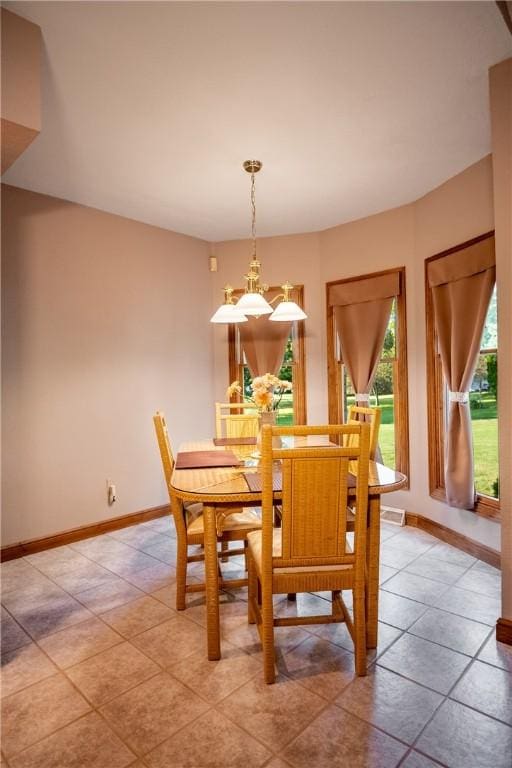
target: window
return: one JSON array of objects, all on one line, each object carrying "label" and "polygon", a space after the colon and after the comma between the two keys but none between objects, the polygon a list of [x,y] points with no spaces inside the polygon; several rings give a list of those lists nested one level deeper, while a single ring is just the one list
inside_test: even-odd
[{"label": "window", "polygon": [[[327,292],[333,286],[395,273],[399,281],[399,293],[393,301],[380,358],[372,386],[369,405],[381,407],[381,423],[379,435],[379,444],[383,463],[402,472],[409,477],[408,424],[406,318],[405,290],[405,267],[394,270],[351,278],[347,280],[334,281],[327,284]],[[346,420],[348,408],[354,403],[355,394],[342,358],[338,337],[335,326],[334,311],[328,300],[327,316],[328,340],[327,344],[329,401],[329,423],[341,423]]]},{"label": "window", "polygon": [[[283,362],[277,377],[292,382],[293,388],[291,392],[284,394],[278,409],[278,425],[306,424],[305,377],[304,321],[293,322],[290,335],[286,345]],[[248,399],[250,392],[250,386],[252,379],[242,347],[238,327],[234,324],[228,327],[229,365],[229,380],[243,382],[244,399]],[[295,286],[292,292],[292,300],[303,306],[303,286]],[[268,293],[276,295],[283,292],[278,288],[272,286]],[[241,295],[242,290],[236,290],[233,295]]]},{"label": "window", "polygon": [[[498,341],[496,288],[495,286],[488,309],[481,342],[480,353],[470,389],[469,398],[473,437],[473,455],[475,488],[477,493],[477,502],[474,511],[483,516],[500,519],[499,496],[498,426],[497,413],[497,357]],[[437,499],[445,502],[444,465],[444,437],[447,424],[447,416],[449,399],[447,386],[444,378],[435,327],[432,296],[426,279],[427,371],[429,439],[429,472],[430,494]],[[426,260],[426,268],[429,262],[468,247],[493,236],[489,233]]]}]

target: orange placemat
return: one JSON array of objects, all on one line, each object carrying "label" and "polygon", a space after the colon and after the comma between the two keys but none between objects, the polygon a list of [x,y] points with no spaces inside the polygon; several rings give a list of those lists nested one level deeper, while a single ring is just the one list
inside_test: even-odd
[{"label": "orange placemat", "polygon": [[233,445],[233,446],[240,445],[256,445],[257,440],[256,437],[228,437],[226,438],[214,438],[213,441],[216,446],[226,446]]},{"label": "orange placemat", "polygon": [[175,469],[193,469],[222,467],[239,466],[242,464],[232,451],[191,451],[189,452],[179,452],[176,460]]}]

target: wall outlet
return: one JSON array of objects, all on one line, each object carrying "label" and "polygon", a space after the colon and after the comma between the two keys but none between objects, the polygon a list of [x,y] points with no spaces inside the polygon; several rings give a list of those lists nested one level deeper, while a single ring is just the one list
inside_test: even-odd
[{"label": "wall outlet", "polygon": [[107,490],[107,498],[109,506],[113,505],[116,501],[116,487],[114,483],[108,478],[106,482]]}]

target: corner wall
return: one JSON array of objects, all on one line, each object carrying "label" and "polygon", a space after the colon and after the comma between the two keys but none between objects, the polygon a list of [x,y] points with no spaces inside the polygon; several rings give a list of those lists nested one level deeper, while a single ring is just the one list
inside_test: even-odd
[{"label": "corner wall", "polygon": [[[325,285],[328,281],[400,266],[406,266],[407,331],[408,343],[410,434],[410,489],[388,496],[389,503],[430,518],[460,533],[495,549],[500,550],[500,525],[467,511],[454,509],[430,498],[428,488],[427,410],[424,278],[424,261],[427,257],[492,229],[494,225],[493,213],[492,166],[490,155],[414,203],[321,232],[258,240],[258,251],[265,283],[278,284],[286,279],[305,286],[306,332],[306,386],[308,423],[327,422],[326,326]],[[218,272],[214,275],[212,308],[218,305],[222,296],[221,287],[227,282],[242,288],[242,277],[249,261],[250,247],[248,241],[231,241],[217,244]],[[227,334],[225,327],[216,327],[214,335],[214,376],[215,398],[223,398],[228,381]]]},{"label": "corner wall", "polygon": [[508,621],[508,643],[512,637],[512,478],[511,474],[512,458],[512,403],[511,390],[512,368],[511,332],[512,322],[512,57],[491,68],[490,73],[490,94],[494,179],[496,258],[498,289],[498,322],[502,341],[498,353],[499,380],[502,394],[500,398],[498,415],[502,428],[499,435],[500,467],[500,494],[502,501],[502,619]]},{"label": "corner wall", "polygon": [[[202,241],[62,200],[3,185],[2,189],[3,255],[3,445],[3,485],[2,546],[168,503],[151,416],[158,409],[165,411],[174,447],[189,436],[213,433],[211,329],[208,322],[211,296],[207,264],[207,245]],[[106,478],[117,484],[118,501],[111,508],[107,504]]]},{"label": "corner wall", "polygon": [[37,136],[41,129],[41,94],[40,79],[42,36],[40,27],[2,7],[1,14],[1,172],[4,173]]}]

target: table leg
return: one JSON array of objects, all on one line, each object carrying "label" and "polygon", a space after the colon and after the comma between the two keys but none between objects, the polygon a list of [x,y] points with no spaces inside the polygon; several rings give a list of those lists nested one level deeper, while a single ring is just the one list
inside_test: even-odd
[{"label": "table leg", "polygon": [[367,563],[366,613],[366,626],[367,648],[376,648],[378,637],[378,607],[379,585],[380,539],[380,496],[371,496],[369,500],[369,518],[366,555]]},{"label": "table leg", "polygon": [[218,567],[217,550],[216,509],[211,506],[204,506],[203,510],[204,524],[205,579],[206,585],[207,634],[208,659],[213,660],[220,659],[221,654],[220,649],[219,597]]}]

